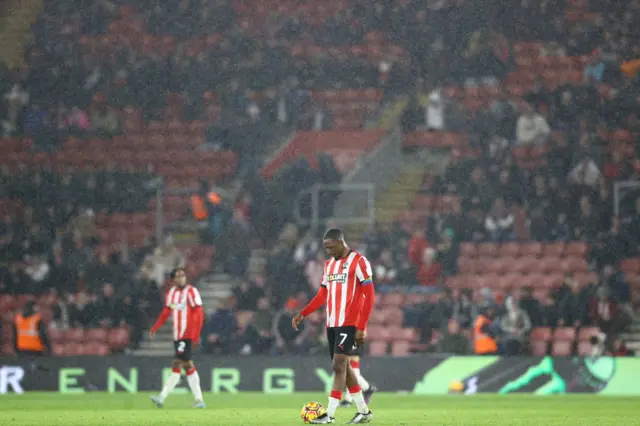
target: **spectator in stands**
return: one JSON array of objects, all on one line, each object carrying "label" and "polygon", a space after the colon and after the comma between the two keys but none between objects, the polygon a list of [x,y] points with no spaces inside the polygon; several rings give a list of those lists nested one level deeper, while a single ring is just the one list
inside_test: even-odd
[{"label": "spectator in stands", "polygon": [[530,320],[532,327],[540,327],[545,326],[545,320],[543,310],[540,301],[534,297],[533,289],[531,286],[524,288],[523,294],[519,301],[519,306],[522,311],[524,311]]},{"label": "spectator in stands", "polygon": [[541,302],[542,302],[542,309],[544,320],[544,326],[554,328],[562,325],[562,318],[560,310],[557,291],[554,289],[549,289],[546,295]]},{"label": "spectator in stands", "polygon": [[45,258],[40,255],[31,255],[26,257],[26,264],[25,273],[29,278],[29,280],[33,287],[31,289],[34,293],[39,294],[44,290],[43,286],[47,284],[50,273],[50,267]]},{"label": "spectator in stands", "polygon": [[602,286],[597,289],[596,296],[591,298],[589,302],[589,315],[594,324],[598,326],[603,333],[607,335],[607,339],[621,331],[621,319],[618,304],[610,296],[610,290],[606,287]]},{"label": "spectator in stands", "polygon": [[175,247],[173,237],[169,235],[163,241],[154,251],[152,255],[150,255],[150,263],[154,268],[154,280],[159,283],[164,283],[166,275],[175,268],[183,268],[185,264],[185,259],[183,254]]},{"label": "spectator in stands", "polygon": [[462,289],[457,300],[454,305],[453,310],[453,318],[461,328],[466,329],[472,328],[475,319],[478,313],[476,304],[472,299],[473,294],[471,289]]},{"label": "spectator in stands", "polygon": [[506,312],[500,319],[500,326],[502,333],[501,342],[506,355],[518,355],[522,354],[525,341],[531,328],[531,321],[527,313],[518,306],[518,302],[512,297],[508,297],[505,302]]},{"label": "spectator in stands", "polygon": [[418,280],[422,286],[435,286],[439,284],[440,279],[442,272],[442,267],[436,257],[437,253],[434,248],[429,247],[424,250],[422,257],[422,261],[418,270]]},{"label": "spectator in stands", "polygon": [[225,304],[214,312],[206,323],[203,330],[203,344],[205,351],[211,354],[230,354],[234,344],[234,336],[238,329],[237,320],[235,314],[235,310],[236,302],[234,297],[230,297],[226,300]]},{"label": "spectator in stands", "polygon": [[102,104],[94,110],[91,116],[91,125],[94,131],[98,136],[107,138],[112,137],[120,133],[120,123],[118,117],[113,109],[105,104]]},{"label": "spectator in stands", "polygon": [[268,353],[272,345],[274,339],[273,328],[273,315],[270,302],[266,296],[259,299],[257,305],[257,309],[253,316],[253,321],[252,323],[256,330],[259,336],[256,346],[255,353],[263,354]]},{"label": "spectator in stands", "polygon": [[329,113],[320,103],[316,102],[312,107],[308,114],[301,122],[302,128],[306,130],[313,131],[320,131],[327,130],[331,128],[331,117]]},{"label": "spectator in stands", "polygon": [[99,289],[103,288],[104,284],[110,282],[116,282],[114,278],[107,254],[105,252],[101,252],[98,257],[97,262],[92,262],[88,267],[85,275],[84,276],[84,280],[86,288],[90,293],[96,293]]},{"label": "spectator in stands", "polygon": [[265,296],[264,290],[256,285],[253,285],[246,279],[241,280],[239,285],[234,288],[233,294],[237,302],[237,309],[243,311],[251,311],[256,310],[258,301]]},{"label": "spectator in stands", "polygon": [[29,101],[29,94],[25,90],[21,84],[15,83],[10,90],[3,94],[2,101],[5,105],[5,109],[6,113],[4,119],[0,124],[2,125],[2,137],[10,137],[18,134],[20,130],[19,125],[21,122],[20,118],[25,108]]},{"label": "spectator in stands", "polygon": [[221,249],[225,255],[224,261],[225,263],[225,269],[232,277],[241,278],[246,275],[251,249],[251,231],[249,222],[239,210],[236,210],[230,222],[225,229],[220,243]]},{"label": "spectator in stands", "polygon": [[570,181],[576,184],[595,188],[597,184],[601,181],[602,177],[600,170],[594,161],[589,157],[584,157],[569,173],[568,177]]},{"label": "spectator in stands", "polygon": [[574,277],[572,273],[566,273],[562,285],[557,291],[557,297],[561,325],[578,327],[589,323],[588,312],[588,304],[591,296],[592,286],[586,286],[582,289],[579,283]]},{"label": "spectator in stands", "polygon": [[450,228],[446,228],[440,237],[440,241],[437,247],[437,260],[442,266],[444,276],[454,276],[457,272],[457,261],[459,254],[459,246],[454,241],[454,231]]},{"label": "spectator in stands", "polygon": [[256,352],[259,348],[259,334],[252,322],[254,313],[245,311],[237,314],[237,324],[236,337],[237,341],[234,348],[232,349],[232,353],[238,351],[242,355],[248,355]]},{"label": "spectator in stands", "polygon": [[326,258],[325,252],[321,251],[317,251],[315,258],[313,258],[306,262],[304,273],[307,279],[309,289],[313,292],[316,292],[319,288],[322,280],[318,277],[322,277],[324,273],[324,269]]},{"label": "spectator in stands", "polygon": [[589,57],[589,61],[586,65],[584,71],[584,78],[585,82],[589,83],[598,84],[602,82],[604,77],[605,69],[605,64],[601,57],[601,53],[600,49],[595,49]]},{"label": "spectator in stands", "polygon": [[122,305],[115,295],[113,285],[109,283],[105,283],[103,286],[101,295],[97,297],[95,304],[95,320],[101,327],[117,327],[122,322],[123,309]]},{"label": "spectator in stands", "polygon": [[516,128],[516,140],[519,145],[540,145],[546,142],[551,132],[549,125],[545,118],[540,114],[535,112],[529,104],[523,104],[521,114],[517,121]]},{"label": "spectator in stands", "polygon": [[425,249],[429,247],[429,244],[426,239],[423,230],[416,230],[413,235],[409,243],[408,250],[408,257],[412,264],[418,266],[422,264]]},{"label": "spectator in stands", "polygon": [[276,353],[281,354],[298,354],[306,352],[308,349],[305,340],[309,332],[309,327],[303,324],[296,330],[291,327],[291,319],[297,314],[297,310],[299,305],[296,299],[290,298],[285,304],[284,308],[275,314],[273,322],[273,332],[275,339],[273,348]]},{"label": "spectator in stands", "polygon": [[69,314],[69,326],[76,328],[87,328],[95,325],[95,321],[96,309],[95,305],[84,292],[78,292],[75,297],[69,297],[69,301],[70,301],[68,310]]},{"label": "spectator in stands", "polygon": [[374,264],[374,275],[376,278],[376,283],[379,283],[381,285],[390,285],[394,284],[396,279],[398,275],[398,271],[393,258],[392,252],[389,250],[384,250],[381,254],[379,258]]},{"label": "spectator in stands", "polygon": [[491,210],[485,220],[485,228],[490,240],[500,242],[513,240],[515,236],[514,233],[515,218],[513,214],[508,211],[503,199],[499,198],[495,200],[495,201]]},{"label": "spectator in stands", "polygon": [[456,355],[469,355],[471,351],[470,343],[467,337],[461,333],[460,325],[458,323],[455,319],[448,320],[448,322],[446,331],[442,334],[436,343],[436,348],[437,352],[442,353]]}]

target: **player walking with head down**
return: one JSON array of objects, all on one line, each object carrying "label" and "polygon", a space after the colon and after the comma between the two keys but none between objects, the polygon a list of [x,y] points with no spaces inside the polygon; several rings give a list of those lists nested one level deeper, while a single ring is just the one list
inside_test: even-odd
[{"label": "player walking with head down", "polygon": [[330,355],[333,361],[333,384],[326,413],[310,422],[316,424],[335,423],[335,413],[342,396],[342,392],[346,387],[351,395],[358,411],[349,423],[354,424],[369,423],[373,416],[366,403],[356,375],[349,363],[349,358],[359,346],[364,345],[365,331],[375,300],[375,294],[372,279],[372,269],[368,260],[362,255],[350,249],[345,242],[343,233],[338,229],[330,229],[324,235],[323,242],[330,259],[325,262],[322,284],[317,294],[301,312],[292,319],[292,324],[295,330],[303,319],[326,303],[326,324]]},{"label": "player walking with head down", "polygon": [[162,408],[165,400],[169,394],[176,386],[180,380],[182,369],[186,371],[187,381],[195,399],[194,408],[205,408],[200,383],[199,375],[191,358],[192,352],[192,345],[198,343],[204,319],[204,315],[202,307],[202,301],[198,290],[187,282],[185,270],[181,268],[175,268],[170,275],[173,285],[166,295],[165,307],[149,333],[151,339],[156,332],[166,321],[170,315],[172,319],[175,354],[172,364],[172,372],[169,376],[160,394],[151,398],[158,408]]}]

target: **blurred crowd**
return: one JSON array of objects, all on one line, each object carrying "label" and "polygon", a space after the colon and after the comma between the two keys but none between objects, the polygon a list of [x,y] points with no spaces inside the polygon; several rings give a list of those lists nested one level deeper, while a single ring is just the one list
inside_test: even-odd
[{"label": "blurred crowd", "polygon": [[[636,178],[637,143],[631,152],[611,149],[606,135],[621,131],[638,135],[640,102],[637,0],[629,2],[589,1],[589,13],[600,13],[596,19],[570,20],[565,13],[567,2],[475,1],[356,1],[322,25],[309,26],[302,16],[273,15],[255,35],[241,26],[230,1],[134,2],[138,13],[123,14],[125,0],[80,1],[45,1],[45,10],[33,27],[35,42],[28,48],[25,68],[19,71],[0,70],[0,116],[2,137],[31,137],[35,150],[56,150],[69,136],[109,138],[127,131],[124,110],[138,110],[144,121],[162,121],[179,115],[181,120],[207,122],[204,149],[230,149],[240,154],[239,187],[233,202],[226,204],[224,228],[215,236],[222,266],[240,282],[229,300],[215,310],[205,327],[204,349],[224,353],[309,353],[323,346],[322,319],[314,317],[299,334],[289,328],[290,318],[316,290],[325,255],[316,235],[294,224],[293,206],[299,192],[317,183],[334,184],[342,179],[330,157],[319,154],[316,165],[302,159],[285,167],[273,180],[265,181],[257,171],[270,142],[292,129],[324,130],[331,127],[331,113],[311,96],[314,89],[382,88],[385,102],[405,93],[412,96],[400,120],[404,133],[420,130],[467,133],[474,155],[454,155],[444,175],[425,175],[420,194],[459,198],[460,208],[431,214],[424,223],[378,223],[365,235],[361,249],[373,262],[376,285],[382,293],[399,290],[424,296],[404,307],[404,326],[419,329],[418,351],[437,349],[465,354],[470,348],[461,331],[470,329],[477,313],[491,307],[508,342],[512,320],[524,325],[517,339],[522,345],[505,345],[503,351],[516,354],[527,350],[524,336],[533,326],[596,326],[615,336],[633,320],[631,291],[618,267],[621,259],[640,255],[640,202],[634,192],[622,201],[619,215],[613,215],[613,182]],[[5,219],[0,229],[3,266],[0,279],[3,294],[54,293],[60,302],[51,312],[52,320],[68,326],[131,325],[135,331],[134,346],[157,309],[166,271],[185,262],[171,241],[150,242],[143,248],[93,253],[98,240],[93,223],[99,212],[136,211],[146,206],[148,174],[97,173],[57,175],[49,171],[14,174],[0,169],[0,198],[22,200],[21,214]],[[461,243],[467,242],[582,241],[589,244],[588,261],[598,280],[581,287],[570,275],[542,301],[528,287],[497,295],[487,288],[477,292],[447,290],[447,278],[457,275]],[[518,97],[507,90],[507,75],[516,68],[514,43],[540,41],[542,56],[586,56],[582,82],[550,87],[540,74],[531,90]],[[148,36],[172,36],[170,49],[148,51],[130,42],[91,47],[87,37],[107,35],[115,25],[144,26]],[[373,35],[385,38],[383,52],[374,58],[324,51],[310,57],[291,54],[297,43],[334,48],[365,45]],[[488,108],[470,110],[445,89],[451,87],[494,87],[498,95]],[[250,245],[255,236],[268,244],[267,265],[254,281],[246,279]],[[522,167],[513,149],[544,153],[531,167]],[[335,198],[322,199],[322,217],[330,216]],[[177,94],[185,108],[177,112],[171,109],[171,94]],[[303,198],[301,209],[306,216],[311,205]],[[194,49],[191,39],[205,40]]]}]

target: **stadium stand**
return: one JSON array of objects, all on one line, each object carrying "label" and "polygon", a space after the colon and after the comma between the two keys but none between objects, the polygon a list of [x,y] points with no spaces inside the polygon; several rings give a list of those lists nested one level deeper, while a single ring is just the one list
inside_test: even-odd
[{"label": "stadium stand", "polygon": [[[9,254],[3,271],[1,305],[9,312],[35,296],[54,326],[50,331],[56,355],[103,354],[135,346],[156,311],[166,268],[158,260],[186,258],[190,277],[212,270],[213,247],[176,248],[172,241],[154,242],[155,218],[150,182],[161,176],[169,189],[195,188],[202,179],[222,185],[237,178],[252,200],[249,217],[258,238],[278,241],[270,250],[264,274],[254,283],[240,283],[226,306],[214,312],[204,333],[232,335],[233,342],[204,349],[219,352],[281,353],[273,344],[273,321],[304,303],[313,290],[322,255],[303,229],[290,225],[295,195],[319,182],[334,183],[358,164],[358,158],[377,144],[384,132],[364,129],[368,118],[395,97],[408,95],[411,99],[400,120],[405,150],[450,151],[452,160],[442,176],[427,172],[410,208],[365,234],[361,242],[374,266],[381,293],[369,333],[371,354],[400,356],[425,351],[470,350],[455,337],[467,336],[477,309],[496,305],[501,315],[508,300],[516,301],[533,325],[522,350],[540,354],[586,354],[593,348],[589,339],[605,326],[613,336],[626,328],[633,305],[640,303],[637,206],[624,205],[618,217],[612,214],[612,182],[633,178],[638,172],[638,47],[629,42],[640,27],[622,4],[579,0],[512,6],[503,2],[445,1],[427,5],[417,2],[331,0],[314,4],[296,1],[85,2],[47,1],[32,29],[35,41],[25,52],[23,74],[2,70],[2,137],[0,213],[4,216],[1,251]],[[62,262],[76,285],[69,287],[61,277],[24,293],[25,275],[35,252],[47,253],[52,270]],[[34,225],[15,220],[65,194],[59,180],[84,199],[35,213]],[[301,130],[265,168],[259,167],[271,140],[281,138],[278,129]],[[295,351],[312,352],[322,346],[322,315],[312,316],[307,342]],[[165,211],[169,222],[184,215],[184,197],[167,197]],[[15,250],[17,236],[26,233],[39,250]],[[116,316],[86,313],[105,308],[107,301],[117,301]],[[597,308],[606,301],[619,308],[614,319]],[[116,274],[128,275],[125,286],[108,289]],[[46,188],[31,187],[43,174]],[[5,326],[3,348],[10,353]],[[71,232],[58,231],[71,222]],[[130,298],[122,290],[137,289]],[[330,213],[333,200],[323,206]]]}]

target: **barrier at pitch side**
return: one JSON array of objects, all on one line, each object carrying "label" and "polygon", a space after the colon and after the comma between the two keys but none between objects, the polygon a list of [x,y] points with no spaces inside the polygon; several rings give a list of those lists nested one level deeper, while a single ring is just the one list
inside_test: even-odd
[{"label": "barrier at pitch side", "polygon": [[[455,382],[457,390],[466,394],[485,393],[523,393],[547,395],[570,393],[593,393],[615,395],[640,395],[640,358],[530,357],[474,357],[431,355],[402,358],[382,357],[367,357],[362,360],[362,372],[384,392],[407,392],[424,395],[440,395],[448,393]],[[18,358],[0,358],[0,394],[36,391],[50,391],[69,394],[93,391],[134,393],[159,390],[170,371],[170,359],[161,357],[108,356],[96,357],[45,358],[38,360],[37,367]],[[221,357],[201,355],[195,359],[200,374],[203,391],[212,393],[254,391],[270,394],[284,394],[300,391],[327,392],[331,385],[331,369],[328,357]],[[174,392],[186,393],[188,390],[184,381]]]}]

